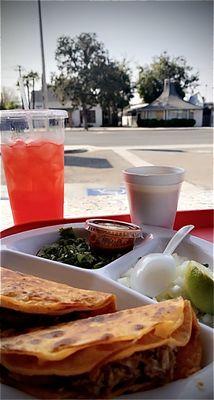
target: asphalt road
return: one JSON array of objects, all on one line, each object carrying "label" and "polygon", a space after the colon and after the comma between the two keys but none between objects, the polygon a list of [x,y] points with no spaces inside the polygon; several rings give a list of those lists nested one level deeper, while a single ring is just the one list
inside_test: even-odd
[{"label": "asphalt road", "polygon": [[[157,129],[153,130],[137,129],[98,129],[86,131],[81,130],[66,130],[66,137],[65,142],[66,146],[65,167],[65,182],[80,183],[88,187],[92,184],[98,187],[120,187],[122,180],[122,170],[129,167],[149,164],[158,165],[179,166],[184,168],[186,172],[185,181],[195,187],[189,186],[189,192],[196,187],[200,190],[212,190],[213,182],[213,141],[212,128],[180,129]],[[67,146],[70,146],[71,152]]]},{"label": "asphalt road", "polygon": [[[66,130],[65,137],[65,183],[72,184],[76,183],[82,187],[89,187],[91,183],[102,187],[109,186],[113,186],[120,187],[122,180],[121,170],[129,167],[148,164],[181,166],[187,171],[186,178],[188,182],[200,187],[208,190],[212,188],[213,169],[212,165],[212,142],[213,138],[212,133],[212,128],[180,129],[158,129],[154,130],[136,129],[97,129],[86,131],[79,129]],[[1,182],[5,185],[5,179],[3,169],[1,167]]]},{"label": "asphalt road", "polygon": [[107,147],[112,146],[129,146],[136,145],[140,146],[145,145],[150,146],[148,145],[182,144],[211,144],[213,139],[212,136],[213,128],[174,129],[152,129],[148,130],[142,129],[128,129],[130,128],[122,129],[123,128],[115,129],[106,129],[98,128],[95,130],[89,129],[88,131],[78,130],[70,129],[72,130],[66,130],[65,145],[86,145]]}]

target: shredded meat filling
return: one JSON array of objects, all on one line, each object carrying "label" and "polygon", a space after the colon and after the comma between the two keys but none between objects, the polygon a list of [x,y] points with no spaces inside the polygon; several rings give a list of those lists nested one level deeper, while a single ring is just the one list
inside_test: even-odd
[{"label": "shredded meat filling", "polygon": [[116,391],[125,388],[127,393],[131,389],[132,385],[139,385],[148,384],[148,387],[155,387],[160,386],[172,380],[176,358],[175,354],[176,350],[167,346],[163,346],[153,350],[149,350],[142,352],[138,352],[127,358],[107,364],[98,369],[86,374],[65,377],[61,376],[24,376],[4,370],[2,376],[5,377],[5,383],[9,383],[18,387],[19,382],[23,383],[27,381],[31,388],[31,393],[34,385],[44,389],[50,388],[54,393],[58,393],[59,398],[64,398],[65,394],[71,393],[76,395],[76,398],[93,398],[109,396]]},{"label": "shredded meat filling", "polygon": [[110,393],[112,389],[116,390],[119,389],[123,386],[128,386],[128,385],[145,383],[157,378],[160,385],[170,381],[173,379],[173,373],[175,362],[175,357],[174,352],[169,346],[163,346],[157,349],[136,353],[129,357],[120,361],[111,363],[104,366],[101,369],[98,376],[95,375],[96,381],[95,388],[100,394],[100,388],[107,388]]}]

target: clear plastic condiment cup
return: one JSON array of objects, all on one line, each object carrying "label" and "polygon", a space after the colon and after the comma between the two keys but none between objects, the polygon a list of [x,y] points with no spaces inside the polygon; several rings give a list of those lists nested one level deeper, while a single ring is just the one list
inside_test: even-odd
[{"label": "clear plastic condiment cup", "polygon": [[132,250],[134,246],[135,239],[142,237],[142,227],[137,226],[137,225],[121,221],[106,219],[88,219],[85,223],[85,229],[89,231],[89,243],[91,248],[97,251],[108,252],[126,252]]}]

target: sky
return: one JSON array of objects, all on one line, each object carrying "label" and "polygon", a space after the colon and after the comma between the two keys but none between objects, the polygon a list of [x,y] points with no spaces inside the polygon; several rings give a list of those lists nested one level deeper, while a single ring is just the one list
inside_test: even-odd
[{"label": "sky", "polygon": [[[127,59],[133,72],[133,80],[137,77],[138,66],[151,63],[154,56],[160,55],[163,51],[167,51],[170,56],[184,56],[188,64],[193,67],[193,72],[199,72],[200,80],[200,85],[198,89],[207,101],[212,101],[213,80],[212,82],[213,68],[212,60],[213,52],[213,26],[212,1],[201,0],[159,1],[103,1],[41,0],[47,83],[49,82],[51,73],[57,70],[55,59],[55,54],[57,39],[60,35],[68,35],[73,37],[83,32],[95,32],[99,40],[103,42],[111,57],[118,60]],[[2,48],[1,53],[2,62],[1,69],[1,85],[8,87],[15,87],[18,76],[17,65],[21,65],[24,73],[33,70],[41,74],[41,57],[37,0],[16,1],[2,0],[1,17]]]}]

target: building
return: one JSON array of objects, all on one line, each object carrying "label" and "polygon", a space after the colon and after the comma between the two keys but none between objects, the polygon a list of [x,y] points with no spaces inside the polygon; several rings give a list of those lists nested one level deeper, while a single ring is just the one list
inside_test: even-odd
[{"label": "building", "polygon": [[137,127],[138,115],[140,115],[144,107],[148,105],[147,103],[137,103],[139,104],[134,104],[129,107],[126,109],[124,111],[122,118],[122,126],[124,126]]},{"label": "building", "polygon": [[183,100],[178,94],[175,87],[173,80],[165,79],[164,82],[164,88],[162,94],[155,100],[150,104],[146,105],[142,104],[142,105],[133,109],[130,108],[126,113],[127,116],[132,117],[132,124],[137,124],[138,119],[144,120],[153,119],[160,120],[183,119],[195,119],[195,126],[202,126],[203,114],[203,106],[196,105],[189,102]]},{"label": "building", "polygon": [[[71,102],[67,102],[64,104],[60,103],[52,88],[48,88],[48,107],[51,109],[65,109],[68,113],[68,118],[66,122],[66,126],[73,127],[84,127],[81,108],[73,108]],[[98,127],[102,126],[102,108],[98,105],[93,107],[88,110],[88,125],[92,127]],[[33,92],[35,93],[35,109],[39,109],[43,108],[42,94],[41,90]]]},{"label": "building", "polygon": [[[144,107],[149,104],[147,103],[142,103],[141,99],[138,93],[136,88],[135,88],[133,93],[133,97],[130,99],[129,106],[124,109],[122,115],[122,126],[137,126],[137,116],[143,107]],[[135,86],[134,82],[133,85],[134,86]]]},{"label": "building", "polygon": [[204,103],[203,116],[203,126],[209,126],[213,127],[214,125],[214,107],[213,102],[206,102]]},{"label": "building", "polygon": [[204,99],[199,92],[196,93],[191,95],[188,101],[192,104],[203,107],[204,105]]},{"label": "building", "polygon": [[201,95],[199,92],[197,92],[189,98],[189,102],[193,104],[198,105],[203,107],[203,120],[202,125],[205,126],[213,126],[214,116],[214,110],[213,103],[211,102],[205,102],[205,100]]}]

